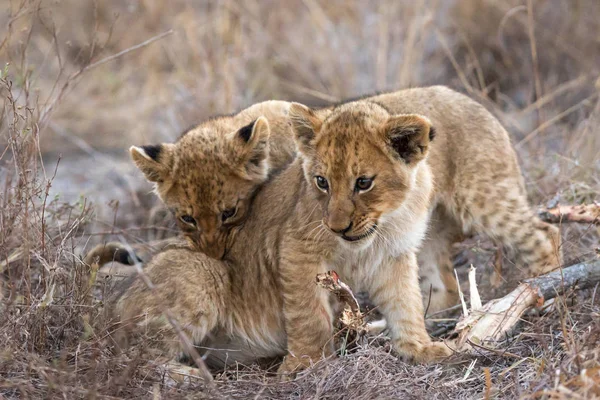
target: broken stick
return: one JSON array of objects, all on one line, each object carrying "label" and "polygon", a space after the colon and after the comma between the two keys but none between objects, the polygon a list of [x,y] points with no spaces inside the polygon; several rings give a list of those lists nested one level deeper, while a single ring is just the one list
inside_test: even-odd
[{"label": "broken stick", "polygon": [[539,217],[544,221],[551,223],[566,223],[570,222],[581,223],[600,224],[600,204],[596,202],[591,204],[573,205],[559,205],[555,207],[547,209],[543,209],[538,212]]},{"label": "broken stick", "polygon": [[526,280],[510,293],[502,298],[493,300],[484,305],[481,310],[472,312],[465,318],[458,322],[455,331],[458,335],[457,350],[462,351],[472,348],[471,344],[493,346],[494,342],[503,339],[505,334],[514,328],[524,312],[530,308],[543,305],[544,301],[563,294],[569,289],[583,289],[592,287],[600,281],[600,259],[592,262],[581,263],[531,279]]},{"label": "broken stick", "polygon": [[344,308],[338,317],[336,314],[336,320],[339,321],[341,331],[345,329],[349,331],[351,338],[359,338],[367,334],[376,335],[386,330],[387,326],[385,319],[375,320],[368,323],[365,315],[360,310],[359,304],[350,286],[343,282],[335,271],[328,271],[328,272],[316,274],[316,282],[318,286],[327,290],[336,296],[337,299],[343,304]]},{"label": "broken stick", "polygon": [[317,274],[316,279],[317,285],[333,293],[344,306],[344,308],[339,319],[344,328],[345,327],[351,330],[355,331],[360,335],[366,333],[366,323],[363,315],[360,310],[359,304],[350,287],[340,279],[338,274],[334,271],[328,271],[328,272]]}]

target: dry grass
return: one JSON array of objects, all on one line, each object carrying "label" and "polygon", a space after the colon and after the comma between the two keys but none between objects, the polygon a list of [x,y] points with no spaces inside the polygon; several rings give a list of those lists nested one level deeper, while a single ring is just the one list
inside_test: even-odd
[{"label": "dry grass", "polygon": [[[89,243],[115,238],[140,243],[172,234],[168,220],[128,161],[124,149],[130,145],[172,140],[184,128],[213,114],[229,113],[263,99],[287,99],[317,105],[376,91],[439,83],[467,92],[495,113],[514,137],[534,205],[554,201],[576,203],[600,200],[600,3],[594,0],[369,1],[233,1],[5,0],[0,6],[0,58],[3,62],[0,83],[3,108],[0,121],[0,398],[198,397],[273,398],[600,398],[600,292],[599,288],[561,301],[549,314],[529,316],[515,336],[506,339],[505,353],[469,357],[459,354],[445,365],[408,367],[393,357],[386,344],[371,344],[347,356],[322,363],[292,383],[279,384],[257,365],[217,374],[217,392],[199,386],[186,389],[164,387],[143,347],[116,357],[109,350],[110,323],[90,294],[89,275],[77,257]],[[567,259],[575,261],[596,258],[599,244],[597,227],[572,225],[563,227]],[[476,238],[463,244],[457,263],[476,262],[484,289],[492,267],[494,250],[488,241]],[[174,33],[138,49],[130,49],[171,29]],[[108,63],[95,63],[129,49]]]}]

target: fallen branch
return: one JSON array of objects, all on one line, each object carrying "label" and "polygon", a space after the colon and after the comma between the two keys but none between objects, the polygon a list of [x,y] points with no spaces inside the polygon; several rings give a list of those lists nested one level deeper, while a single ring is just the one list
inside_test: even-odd
[{"label": "fallen branch", "polygon": [[600,260],[578,264],[534,278],[526,280],[510,293],[502,298],[493,300],[484,305],[480,311],[472,310],[470,314],[458,322],[454,332],[458,334],[457,347],[458,351],[468,350],[473,348],[472,344],[491,346],[496,342],[504,338],[505,334],[512,330],[526,310],[533,307],[539,307],[543,305],[545,300],[551,299],[573,289],[583,289],[591,287],[600,282]]},{"label": "fallen branch", "polygon": [[600,204],[596,202],[592,204],[572,205],[559,205],[555,207],[538,211],[539,218],[550,223],[579,223],[600,224]]}]

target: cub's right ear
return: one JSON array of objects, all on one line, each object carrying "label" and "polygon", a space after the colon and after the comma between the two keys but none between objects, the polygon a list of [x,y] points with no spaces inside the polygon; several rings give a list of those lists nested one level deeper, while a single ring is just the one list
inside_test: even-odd
[{"label": "cub's right ear", "polygon": [[132,158],[137,167],[143,172],[147,180],[151,182],[162,182],[169,174],[172,168],[173,160],[173,144],[158,144],[160,145],[140,146],[142,147],[131,146],[129,150]]},{"label": "cub's right ear", "polygon": [[241,174],[246,178],[252,179],[263,180],[267,178],[269,170],[269,143],[270,129],[268,120],[262,116],[254,121],[232,133],[231,140],[228,141],[231,156],[231,164],[236,166]]}]

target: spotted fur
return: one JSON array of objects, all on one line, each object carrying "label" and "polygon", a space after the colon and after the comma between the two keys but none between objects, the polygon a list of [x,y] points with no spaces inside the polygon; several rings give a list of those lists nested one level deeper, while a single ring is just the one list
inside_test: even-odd
[{"label": "spotted fur", "polygon": [[[291,133],[283,134],[290,129],[287,120],[288,103],[277,101],[267,101],[253,106],[235,115],[215,118],[190,129],[175,142],[151,146],[132,146],[130,150],[132,158],[148,180],[155,183],[155,191],[168,208],[172,211],[180,228],[188,240],[191,247],[218,259],[224,256],[227,242],[234,239],[235,229],[243,223],[256,190],[267,180],[270,172],[277,170],[290,163],[296,153]],[[270,138],[269,124],[266,118],[270,118],[272,128],[281,133]],[[234,215],[226,219],[224,212],[232,210]]]},{"label": "spotted fur", "polygon": [[[387,320],[396,349],[401,356],[418,361],[431,361],[447,354],[448,349],[430,340],[424,328],[421,292],[432,292],[431,310],[436,311],[456,303],[456,284],[452,274],[451,245],[467,234],[481,231],[515,250],[532,275],[546,272],[561,264],[560,239],[558,229],[539,220],[529,208],[519,167],[507,133],[495,118],[480,105],[466,97],[442,86],[386,94],[316,112],[297,104],[290,107],[290,116],[302,156],[305,181],[313,197],[312,203],[303,198],[297,207],[309,214],[316,208],[322,212],[307,222],[321,224],[324,233],[316,235],[298,230],[299,218],[286,233],[292,242],[287,264],[281,265],[289,353],[282,367],[287,371],[307,364],[298,355],[306,354],[311,358],[328,345],[322,339],[330,329],[313,310],[328,306],[315,295],[312,307],[307,307],[306,288],[298,282],[298,271],[303,271],[307,280],[323,269],[336,269],[344,279],[357,289],[365,289]],[[355,190],[357,179],[374,176],[372,189],[364,193]],[[420,262],[422,279],[419,284],[417,254]],[[431,216],[430,233],[426,238],[427,226]],[[307,255],[309,249],[320,257]],[[325,240],[335,236],[338,241]]]}]

